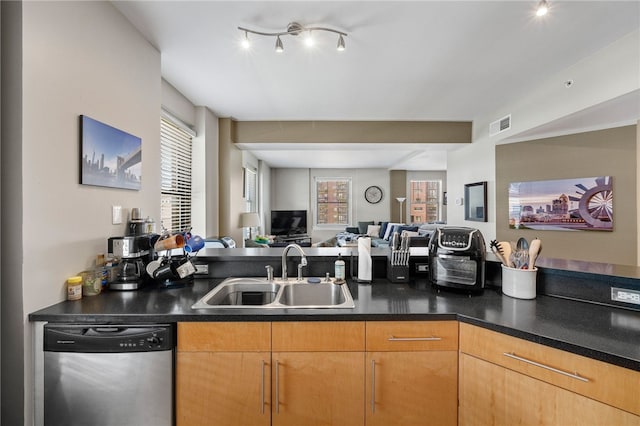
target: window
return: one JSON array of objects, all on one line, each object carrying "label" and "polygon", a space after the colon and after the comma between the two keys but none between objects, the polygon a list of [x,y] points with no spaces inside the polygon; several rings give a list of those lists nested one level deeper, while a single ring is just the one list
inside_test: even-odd
[{"label": "window", "polygon": [[[245,210],[247,212],[258,212],[258,204],[257,200],[258,196],[257,183],[257,171],[250,168],[244,168],[244,188]],[[251,228],[245,227],[243,230],[243,239],[247,239],[251,238],[252,232]]]},{"label": "window", "polygon": [[329,227],[337,225],[344,226],[350,225],[351,217],[350,209],[351,205],[351,179],[347,178],[315,178],[316,212],[315,217],[316,219],[315,224],[320,227],[325,226]]},{"label": "window", "polygon": [[440,220],[440,192],[441,181],[412,181],[410,183],[410,217],[412,223],[434,222]]},{"label": "window", "polygon": [[181,231],[188,230],[191,226],[191,185],[192,139],[193,133],[179,125],[163,117],[161,121],[160,161],[161,173],[161,227],[170,231]]}]

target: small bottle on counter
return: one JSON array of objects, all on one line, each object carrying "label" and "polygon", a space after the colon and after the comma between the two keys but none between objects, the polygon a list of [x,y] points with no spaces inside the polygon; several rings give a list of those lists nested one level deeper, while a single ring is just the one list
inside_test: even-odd
[{"label": "small bottle on counter", "polygon": [[340,283],[344,282],[345,278],[345,263],[341,256],[339,252],[338,258],[335,262],[335,279],[336,283]]},{"label": "small bottle on counter", "polygon": [[66,283],[67,293],[67,300],[78,300],[82,298],[82,281],[83,281],[81,276],[73,276],[68,278]]}]

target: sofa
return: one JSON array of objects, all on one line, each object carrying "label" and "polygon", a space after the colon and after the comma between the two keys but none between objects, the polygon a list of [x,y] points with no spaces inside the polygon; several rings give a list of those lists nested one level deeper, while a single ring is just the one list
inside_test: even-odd
[{"label": "sofa", "polygon": [[443,223],[407,224],[382,221],[377,223],[373,221],[360,221],[357,227],[347,227],[344,232],[338,233],[335,238],[338,246],[346,246],[356,241],[358,237],[366,236],[371,237],[371,243],[372,247],[388,247],[393,234],[396,232],[402,235],[404,232],[409,233],[411,246],[427,246],[430,238],[437,227],[445,224]]}]

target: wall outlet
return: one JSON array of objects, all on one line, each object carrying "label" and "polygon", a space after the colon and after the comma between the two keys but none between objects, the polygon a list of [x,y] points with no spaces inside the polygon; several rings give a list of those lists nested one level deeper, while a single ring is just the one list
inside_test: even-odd
[{"label": "wall outlet", "polygon": [[114,205],[113,207],[112,205],[112,223],[113,225],[122,224],[122,206],[118,206]]},{"label": "wall outlet", "polygon": [[635,290],[612,287],[611,290],[611,300],[615,301],[640,305],[640,291]]}]

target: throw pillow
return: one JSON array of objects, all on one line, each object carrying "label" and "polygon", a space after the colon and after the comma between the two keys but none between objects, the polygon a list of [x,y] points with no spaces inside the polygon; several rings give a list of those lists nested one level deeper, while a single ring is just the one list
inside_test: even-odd
[{"label": "throw pillow", "polygon": [[379,239],[380,238],[384,239],[384,236],[389,222],[387,221],[384,221],[380,222],[380,224],[381,228],[380,229]]},{"label": "throw pillow", "polygon": [[389,240],[391,238],[390,237],[394,231],[394,227],[402,225],[401,223],[395,223],[389,222],[386,229],[384,237],[385,240]]},{"label": "throw pillow", "polygon": [[366,234],[369,225],[373,225],[374,223],[374,221],[360,221],[358,222],[359,234]]},{"label": "throw pillow", "polygon": [[371,237],[378,238],[380,233],[380,230],[381,226],[379,225],[368,225],[366,235]]}]

